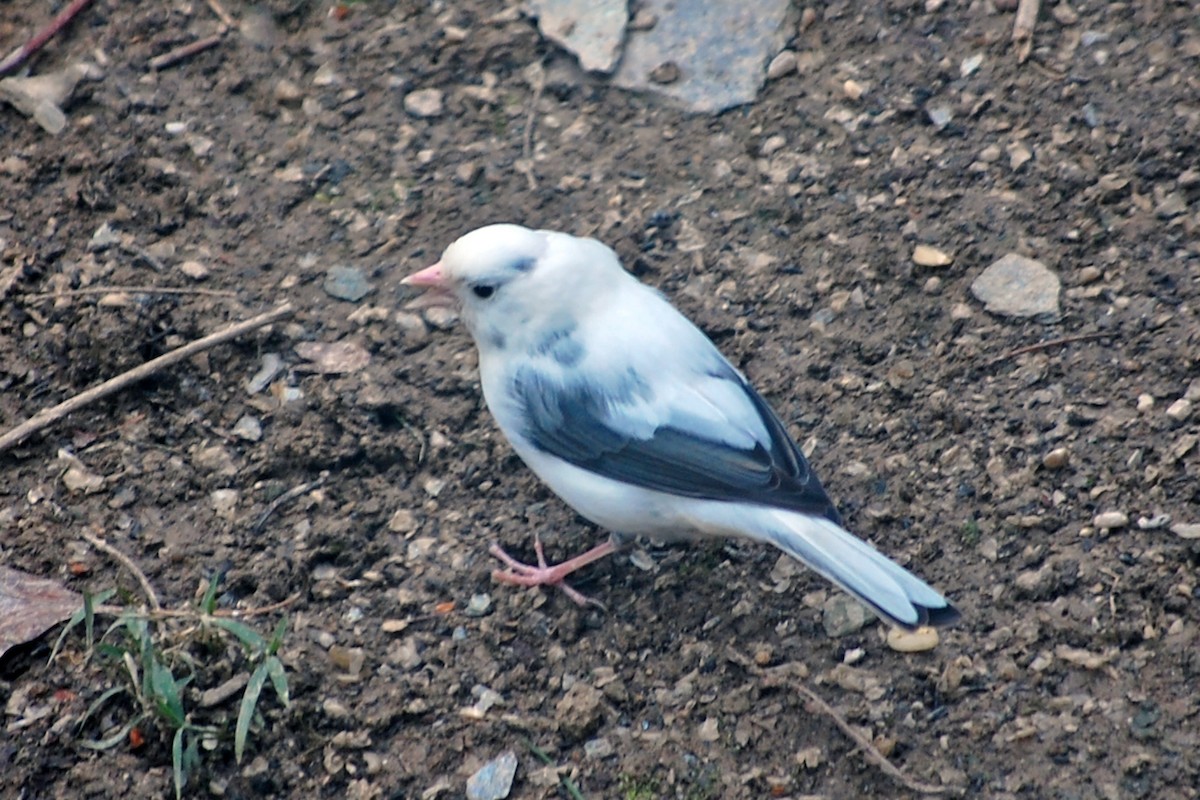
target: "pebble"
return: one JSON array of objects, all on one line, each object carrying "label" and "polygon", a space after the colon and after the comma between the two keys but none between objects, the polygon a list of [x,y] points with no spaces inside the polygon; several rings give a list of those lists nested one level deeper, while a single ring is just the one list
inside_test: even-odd
[{"label": "pebble", "polygon": [[1139,517],[1137,521],[1138,528],[1142,530],[1152,530],[1166,528],[1171,524],[1171,516],[1168,514],[1158,514],[1153,517]]},{"label": "pebble", "polygon": [[1057,448],[1047,453],[1043,458],[1042,463],[1045,468],[1053,470],[1061,469],[1069,464],[1070,458],[1070,452],[1065,448]]},{"label": "pebble", "polygon": [[207,278],[210,274],[210,270],[205,265],[198,261],[193,260],[189,260],[181,263],[178,268],[180,272],[189,278],[195,281],[201,281]]},{"label": "pebble", "polygon": [[441,90],[433,88],[425,88],[410,92],[404,97],[403,106],[408,113],[419,118],[434,118],[440,116],[444,110],[444,94]]},{"label": "pebble", "polygon": [[1150,411],[1155,406],[1155,400],[1153,396],[1149,394],[1143,393],[1138,396],[1136,403],[1136,410],[1143,413]]},{"label": "pebble", "polygon": [[1096,528],[1103,530],[1122,528],[1129,524],[1129,519],[1128,515],[1119,511],[1108,511],[1095,515],[1093,523]]},{"label": "pebble", "polygon": [[998,315],[1022,318],[1033,317],[1057,318],[1059,314],[1059,299],[1061,284],[1058,276],[1039,261],[1014,253],[1009,253],[991,264],[971,284],[971,293],[983,303],[988,311]]},{"label": "pebble", "polygon": [[1095,266],[1089,265],[1080,269],[1078,275],[1078,280],[1079,284],[1084,285],[1096,282],[1102,278],[1103,274],[1101,269]]},{"label": "pebble", "polygon": [[926,113],[931,123],[940,130],[950,123],[953,118],[953,112],[948,105],[926,106]]},{"label": "pebble", "polygon": [[223,519],[232,519],[238,515],[238,489],[218,489],[215,492],[209,495],[209,500],[217,516]]},{"label": "pebble", "polygon": [[585,756],[590,759],[598,760],[610,757],[616,752],[612,744],[607,738],[600,737],[585,742],[584,747]]},{"label": "pebble", "polygon": [[1171,532],[1180,537],[1186,539],[1200,539],[1200,523],[1176,523],[1170,526]]},{"label": "pebble", "polygon": [[827,635],[831,638],[839,638],[859,630],[871,622],[874,617],[859,601],[843,593],[837,593],[830,596],[823,605],[822,624]]},{"label": "pebble", "polygon": [[246,441],[255,442],[261,440],[263,432],[261,423],[257,417],[253,415],[247,414],[240,417],[231,430],[233,435]]},{"label": "pebble", "polygon": [[1023,144],[1019,142],[1011,143],[1006,149],[1010,160],[1010,168],[1014,171],[1018,170],[1026,163],[1033,158],[1032,152]]},{"label": "pebble", "polygon": [[331,698],[326,698],[322,704],[322,708],[325,714],[333,719],[344,719],[349,717],[351,712],[347,706],[335,699]]},{"label": "pebble", "polygon": [[970,319],[975,315],[972,309],[967,303],[956,303],[951,307],[950,314],[952,320],[957,321],[962,321]]},{"label": "pebble", "polygon": [[436,329],[443,330],[448,330],[456,324],[459,318],[458,312],[451,308],[437,306],[424,309],[424,319],[426,323]]},{"label": "pebble", "polygon": [[950,265],[953,261],[953,256],[933,247],[926,245],[917,245],[914,250],[912,256],[913,262],[919,266],[930,267],[942,267]]},{"label": "pebble", "polygon": [[908,653],[929,651],[935,648],[939,642],[939,633],[934,627],[923,626],[913,631],[909,631],[899,628],[892,628],[887,631],[886,644],[894,651]]},{"label": "pebble", "polygon": [[482,767],[467,779],[466,796],[469,800],[503,800],[509,796],[515,775],[518,762],[515,753],[511,750],[505,752]]},{"label": "pebble", "polygon": [[485,593],[473,594],[464,610],[465,615],[469,617],[481,617],[486,615],[490,612],[492,605],[492,601],[489,594]]},{"label": "pebble", "polygon": [[361,648],[349,648],[335,644],[329,648],[328,655],[335,668],[351,676],[360,676],[365,660],[365,651]]},{"label": "pebble", "polygon": [[796,53],[790,50],[784,50],[774,57],[769,64],[767,70],[767,78],[770,80],[776,80],[797,70],[797,58]]},{"label": "pebble", "polygon": [[1170,219],[1186,214],[1188,210],[1188,205],[1182,194],[1178,192],[1172,192],[1163,197],[1156,207],[1156,213],[1159,218],[1164,219]]},{"label": "pebble", "polygon": [[313,85],[320,87],[332,86],[341,83],[341,80],[331,64],[327,63],[319,67],[313,77],[312,81]]},{"label": "pebble", "polygon": [[665,61],[653,68],[648,74],[648,80],[652,83],[660,85],[670,85],[678,82],[682,76],[682,72],[678,64],[673,61]]},{"label": "pebble", "polygon": [[763,157],[768,157],[786,146],[786,138],[781,135],[773,135],[766,139],[761,146],[760,152]]},{"label": "pebble", "polygon": [[860,99],[866,91],[863,85],[856,81],[849,79],[842,84],[842,92],[845,97],[852,101],[856,101]]},{"label": "pebble", "polygon": [[942,286],[942,280],[936,276],[930,276],[925,282],[922,288],[925,294],[935,295],[940,293]]},{"label": "pebble", "polygon": [[373,286],[368,282],[360,269],[342,266],[335,266],[328,270],[323,286],[324,291],[334,298],[354,302],[359,301],[373,290]]},{"label": "pebble", "polygon": [[1177,422],[1185,422],[1191,414],[1192,410],[1192,402],[1185,398],[1180,398],[1172,403],[1166,411],[1167,416]]},{"label": "pebble", "polygon": [[388,528],[392,533],[406,534],[411,533],[416,530],[418,523],[416,515],[411,509],[402,508],[395,511],[389,520],[388,524]]},{"label": "pebble", "polygon": [[960,65],[960,76],[964,78],[968,77],[978,70],[984,61],[984,56],[980,53],[976,53],[963,59]]},{"label": "pebble", "polygon": [[303,99],[305,94],[300,87],[290,80],[283,78],[276,82],[273,91],[274,99],[278,104],[289,107],[298,107]]}]

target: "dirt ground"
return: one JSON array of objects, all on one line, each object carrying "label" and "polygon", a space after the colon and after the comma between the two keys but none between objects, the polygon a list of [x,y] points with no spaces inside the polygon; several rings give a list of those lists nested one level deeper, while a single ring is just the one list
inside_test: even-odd
[{"label": "dirt ground", "polygon": [[[464,797],[467,776],[508,749],[518,756],[513,798],[568,797],[562,776],[593,798],[909,797],[797,691],[754,672],[750,665],[788,666],[914,779],[990,798],[1190,798],[1200,796],[1200,543],[1157,523],[1200,522],[1196,417],[1179,403],[1200,374],[1200,18],[1196,2],[1046,2],[1030,60],[1019,65],[1010,44],[1013,17],[982,2],[815,2],[810,26],[793,37],[801,68],[770,83],[752,107],[696,117],[590,79],[501,3],[226,3],[244,30],[159,73],[147,60],[216,30],[205,2],[98,3],[34,62],[40,72],[103,55],[104,78],[80,84],[61,137],[48,136],[10,108],[0,109],[0,271],[17,277],[0,306],[0,422],[2,429],[173,347],[288,300],[296,316],[186,362],[85,410],[0,456],[0,562],[89,592],[120,586],[136,606],[142,594],[130,574],[78,538],[91,530],[135,560],[168,608],[188,608],[213,573],[223,573],[222,608],[287,605],[289,709],[266,694],[242,765],[222,739],[188,789],[195,797]],[[835,640],[821,626],[828,586],[759,545],[656,546],[591,567],[578,584],[609,610],[580,609],[559,593],[493,585],[490,541],[531,558],[531,531],[543,531],[552,558],[568,557],[602,537],[543,488],[512,454],[482,405],[469,338],[446,318],[414,319],[399,281],[464,231],[499,220],[598,236],[699,323],[781,412],[855,530],[947,592],[965,616],[931,653],[894,653],[876,623]],[[148,725],[145,743],[96,752],[79,745],[120,721],[120,709],[79,729],[86,707],[120,677],[73,637],[49,666],[48,643],[3,665],[2,797],[161,797],[171,793],[169,733]],[[968,288],[985,266],[1010,251],[1039,259],[1063,278],[1062,317],[1051,323],[998,318],[983,310]],[[205,661],[187,695],[199,723],[229,722],[237,701],[199,710],[194,697],[242,668],[234,647]],[[313,373],[296,345],[344,341],[361,346],[370,362],[343,375]],[[9,4],[0,31],[6,52],[44,20],[40,4]],[[332,298],[325,285],[332,267],[357,268],[373,290],[357,302]],[[441,114],[418,117],[402,101],[421,88],[441,91]],[[271,353],[284,368],[265,391],[247,389]],[[954,255],[949,267],[914,265],[918,243]],[[67,488],[65,451],[101,483]],[[119,285],[231,292],[113,295]],[[1092,521],[1105,511],[1127,514],[1129,525],[1101,530]],[[325,481],[263,514],[282,493],[320,479]],[[1087,335],[1066,343],[1014,354],[1031,343]]]}]

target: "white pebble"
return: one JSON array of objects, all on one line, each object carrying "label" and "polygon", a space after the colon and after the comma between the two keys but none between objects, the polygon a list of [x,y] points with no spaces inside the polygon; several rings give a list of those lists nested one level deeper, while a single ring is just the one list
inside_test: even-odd
[{"label": "white pebble", "polygon": [[1191,401],[1181,398],[1171,404],[1166,411],[1167,416],[1177,422],[1183,422],[1191,415],[1192,405]]},{"label": "white pebble", "polygon": [[1136,407],[1138,411],[1143,413],[1147,412],[1153,408],[1155,404],[1155,400],[1153,396],[1149,394],[1143,393],[1137,399]]},{"label": "white pebble", "polygon": [[1127,514],[1119,511],[1108,511],[1096,515],[1093,521],[1095,527],[1102,530],[1116,529],[1125,527],[1129,522],[1129,518]]}]

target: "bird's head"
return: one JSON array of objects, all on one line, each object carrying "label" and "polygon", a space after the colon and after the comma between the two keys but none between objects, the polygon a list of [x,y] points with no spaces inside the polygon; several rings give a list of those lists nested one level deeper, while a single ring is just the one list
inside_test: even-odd
[{"label": "bird's head", "polygon": [[502,349],[539,336],[545,329],[582,314],[604,289],[626,274],[612,250],[596,241],[549,231],[534,230],[511,224],[494,224],[471,231],[450,244],[437,263],[405,278],[403,284],[430,290],[436,297],[452,301],[462,311],[463,318],[480,349]]}]

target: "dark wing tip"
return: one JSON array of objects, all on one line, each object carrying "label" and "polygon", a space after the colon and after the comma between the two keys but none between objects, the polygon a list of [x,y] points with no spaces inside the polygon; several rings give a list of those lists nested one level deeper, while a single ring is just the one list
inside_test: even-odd
[{"label": "dark wing tip", "polygon": [[933,608],[925,607],[919,607],[919,612],[924,624],[937,627],[951,625],[961,619],[961,613],[954,606],[947,603],[945,606]]}]

